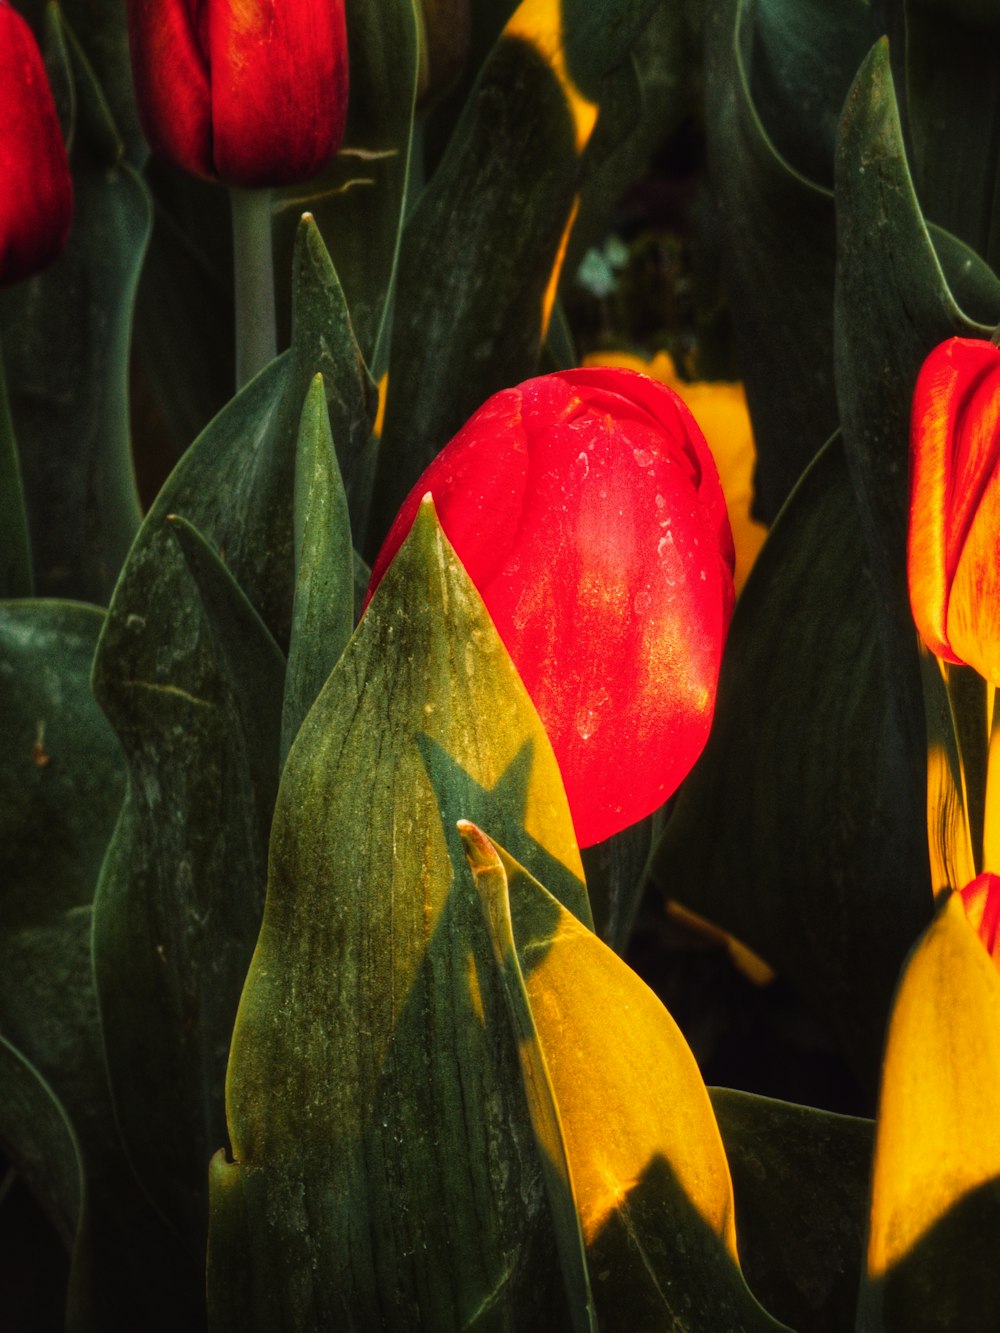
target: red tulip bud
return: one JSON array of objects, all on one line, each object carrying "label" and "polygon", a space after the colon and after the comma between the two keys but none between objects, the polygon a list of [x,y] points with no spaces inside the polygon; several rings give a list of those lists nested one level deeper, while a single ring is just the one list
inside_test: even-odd
[{"label": "red tulip bud", "polygon": [[30,275],[50,262],[62,249],[69,233],[73,208],[73,192],[66,151],[41,55],[28,23],[4,0],[0,0],[0,283],[5,284]]},{"label": "red tulip bud", "polygon": [[1000,968],[1000,876],[984,871],[960,892],[967,917],[977,932],[984,946]]},{"label": "red tulip bud", "polygon": [[188,172],[244,187],[272,187],[308,180],[323,168],[341,143],[346,116],[348,81],[346,26],[343,0],[128,0],[128,24],[137,102],[145,131],[152,148]]},{"label": "red tulip bud", "polygon": [[938,346],[926,359],[915,386],[912,421],[908,571],[911,606],[919,632],[930,649],[946,661],[969,664],[995,684],[1000,684],[1000,349],[987,341],[954,338]]},{"label": "red tulip bud", "polygon": [[408,532],[422,496],[432,493],[442,527],[481,595],[547,730],[559,762],[580,845],[596,843],[656,809],[680,784],[704,746],[712,718],[721,654],[733,603],[733,545],[722,492],[711,454],[692,415],[673,391],[634,371],[596,368],[542,376],[491,397],[429,466],[406,500],[374,565],[369,598]]}]

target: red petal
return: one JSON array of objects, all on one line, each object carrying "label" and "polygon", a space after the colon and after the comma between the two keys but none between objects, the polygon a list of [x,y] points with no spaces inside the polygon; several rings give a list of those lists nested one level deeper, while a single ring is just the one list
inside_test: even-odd
[{"label": "red petal", "polygon": [[65,245],[72,219],[73,193],[66,152],[51,92],[40,53],[28,23],[4,0],[0,0],[0,283],[8,283],[29,275],[49,263]]}]

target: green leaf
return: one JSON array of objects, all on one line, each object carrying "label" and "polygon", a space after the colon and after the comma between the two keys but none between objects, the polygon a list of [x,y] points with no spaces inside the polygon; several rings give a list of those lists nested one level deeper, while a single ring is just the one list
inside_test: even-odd
[{"label": "green leaf", "polygon": [[886,663],[876,626],[878,606],[853,493],[839,440],[833,440],[807,472],[768,537],[737,605],[724,655],[715,720],[704,754],[683,788],[652,859],[653,879],[664,892],[744,941],[799,990],[834,1032],[863,1080],[874,1087],[884,1025],[901,960],[930,913],[924,787],[924,739],[909,732],[900,706],[897,664]]},{"label": "green leaf", "polygon": [[805,177],[825,187],[832,187],[834,149],[841,109],[852,80],[876,35],[869,0],[756,0],[749,4],[744,0],[744,9],[753,18],[753,42],[745,65],[755,108],[778,153]]},{"label": "green leaf", "polygon": [[48,1216],[68,1248],[72,1247],[82,1207],[82,1183],[79,1150],[72,1128],[58,1099],[38,1071],[6,1038],[0,1035],[0,1140],[16,1167],[46,1206]]},{"label": "green leaf", "polygon": [[560,1327],[561,1296],[541,1175],[485,927],[471,885],[455,821],[470,816],[497,829],[583,918],[590,917],[569,812],[549,743],[482,602],[447,542],[428,502],[302,727],[286,761],[273,826],[266,912],[235,1028],[227,1084],[232,1164],[217,1158],[212,1172],[208,1304],[215,1326],[245,1330],[353,1325],[493,1326]]},{"label": "green leaf", "polygon": [[919,686],[905,571],[908,489],[909,423],[913,389],[921,363],[934,346],[950,336],[988,336],[988,331],[966,319],[955,303],[917,203],[906,162],[886,43],[874,46],[853,85],[845,106],[837,157],[836,195],[838,226],[836,309],[836,358],[838,399],[846,456],[858,497],[864,536],[870,547],[888,654],[900,676],[900,690],[919,730]]},{"label": "green leaf", "polygon": [[[579,1328],[596,1327],[585,1278],[589,1265],[596,1314],[607,1328],[782,1328],[757,1303],[744,1282],[737,1259],[732,1184],[716,1120],[693,1054],[665,1009],[635,973],[518,864],[474,826],[462,824],[463,839],[489,925],[521,1059],[522,1076],[547,1171],[564,1264]],[[587,1252],[582,1275],[578,1253],[580,1233]],[[565,1216],[574,1202],[578,1220]]]},{"label": "green leaf", "polygon": [[440,164],[406,224],[401,255],[397,310],[393,333],[390,380],[368,552],[374,554],[403,499],[427,464],[474,410],[493,392],[524,379],[536,369],[562,263],[564,242],[573,223],[581,179],[581,158],[596,123],[607,79],[621,62],[653,9],[653,0],[609,0],[604,5],[561,7],[525,0],[513,14],[483,68]]},{"label": "green leaf", "polygon": [[413,106],[418,70],[418,27],[414,0],[385,0],[378,4],[347,5],[350,82],[349,116],[343,147],[331,165],[304,193],[300,187],[280,200],[276,232],[278,251],[291,249],[293,221],[304,206],[313,213],[331,251],[344,286],[361,349],[378,380],[387,369],[399,240],[407,203]]},{"label": "green leaf", "polygon": [[873,1122],[725,1089],[709,1089],[732,1173],[741,1261],[749,1285],[769,1310],[802,1333],[839,1333],[853,1325],[868,1217],[868,1186],[874,1127]]},{"label": "green leaf", "polygon": [[995,1263],[995,1240],[1000,1222],[1000,1142],[993,1131],[1000,1118],[1000,975],[966,918],[959,895],[948,895],[906,964],[894,1006],[886,1046],[875,1144],[867,1264],[860,1291],[858,1327],[871,1330],[992,1329],[1000,1322],[1000,1274]]},{"label": "green leaf", "polygon": [[[72,1161],[55,1142],[43,1145],[45,1173],[24,1168],[44,1203],[64,1217],[63,1234],[77,1230],[69,1297],[69,1327],[99,1333],[130,1333],[138,1319],[147,1330],[197,1329],[203,1296],[197,1268],[177,1252],[177,1245],[136,1185],[120,1144],[106,1078],[91,955],[91,905],[104,853],[118,814],[126,781],[119,743],[90,694],[90,667],[104,613],[82,604],[24,601],[0,607],[0,912],[0,1028],[52,1089],[32,1114],[10,1113],[13,1129],[2,1134],[20,1167],[40,1129],[48,1136],[53,1122],[48,1103],[56,1097],[74,1143]],[[0,1079],[5,1097],[34,1084],[17,1071]],[[60,1202],[67,1188],[76,1196],[83,1170],[83,1204],[71,1216]]]},{"label": "green leaf", "polygon": [[1000,266],[1000,222],[997,218],[998,182],[1000,175],[1000,31],[995,4],[913,2],[905,4],[905,39],[898,64],[905,63],[907,98],[907,125],[918,192],[927,215],[965,241],[996,269]]},{"label": "green leaf", "polygon": [[771,522],[819,446],[837,427],[837,409],[834,395],[832,301],[834,274],[834,218],[830,194],[802,176],[779,153],[753,102],[749,73],[755,38],[755,9],[745,0],[724,0],[706,10],[705,63],[709,187],[718,216],[721,259],[756,442],[755,513]]},{"label": "green leaf", "polygon": [[71,42],[79,116],[72,155],[75,196],[74,223],[64,255],[40,274],[3,292],[0,306],[11,413],[20,453],[38,591],[46,594],[106,603],[140,519],[132,467],[128,415],[128,352],[132,305],[150,225],[150,207],[146,190],[132,168],[117,158],[120,142],[93,74],[78,48]]},{"label": "green leaf", "polygon": [[617,952],[624,955],[646,885],[644,871],[651,847],[653,820],[648,818],[623,830],[601,843],[581,850],[597,934]]},{"label": "green leaf", "polygon": [[18,454],[7,397],[6,378],[0,357],[0,598],[30,597],[33,589],[30,542]]},{"label": "green leaf", "polygon": [[283,762],[294,737],[348,641],[354,625],[354,559],[346,497],[336,460],[321,376],[316,376],[305,399],[299,433],[295,483],[295,527],[296,583],[288,664],[283,703],[281,756]]},{"label": "green leaf", "polygon": [[693,75],[698,66],[683,5],[661,4],[654,9],[645,27],[635,38],[630,54],[609,76],[601,101],[600,115],[583,157],[581,200],[567,250],[563,281],[572,280],[587,250],[604,239],[613,226],[615,212],[626,189],[642,175],[655,151],[679,125],[693,97]]},{"label": "green leaf", "polygon": [[290,545],[291,494],[284,498],[277,481],[292,474],[294,438],[282,432],[282,408],[289,361],[280,359],[261,373],[191,447],[145,520],[119,582],[95,658],[93,690],[122,742],[130,775],[125,805],[106,860],[95,905],[94,951],[109,1072],[123,1139],[146,1190],[196,1251],[204,1241],[204,1167],[224,1134],[223,1085],[226,1055],[238,998],[260,922],[270,813],[277,777],[281,684],[273,642],[214,557],[187,533],[205,600],[165,517],[182,512],[219,553],[257,605],[270,602],[276,584],[292,581],[281,555]]},{"label": "green leaf", "polygon": [[[365,519],[374,464],[374,446],[371,436],[377,405],[377,391],[360,352],[342,287],[314,219],[308,214],[301,219],[296,252],[293,313],[295,333],[291,354],[292,364],[286,411],[289,429],[298,434],[302,404],[316,373],[322,374],[339,468],[356,526]],[[300,390],[297,402],[292,396],[294,388]]]}]

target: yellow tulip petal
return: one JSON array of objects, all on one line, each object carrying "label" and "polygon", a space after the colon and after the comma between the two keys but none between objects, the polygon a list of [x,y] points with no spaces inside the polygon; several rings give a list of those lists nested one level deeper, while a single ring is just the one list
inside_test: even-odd
[{"label": "yellow tulip petal", "polygon": [[906,963],[890,1021],[877,1122],[866,1277],[862,1284],[859,1329],[991,1329],[1000,1327],[1000,1268],[995,1261],[995,1242],[1000,1226],[1000,976],[967,920],[959,895],[949,895]]}]

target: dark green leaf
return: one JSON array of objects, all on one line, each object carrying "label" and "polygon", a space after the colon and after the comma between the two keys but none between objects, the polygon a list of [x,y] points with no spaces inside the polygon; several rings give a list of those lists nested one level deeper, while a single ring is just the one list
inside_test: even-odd
[{"label": "dark green leaf", "polygon": [[82,54],[71,45],[79,113],[72,157],[76,216],[64,255],[39,275],[4,292],[0,307],[11,410],[20,453],[38,591],[106,603],[140,519],[128,437],[127,366],[132,304],[151,219],[147,193],[132,168],[115,157],[121,147],[102,95]]},{"label": "dark green leaf", "polygon": [[905,42],[899,63],[905,62],[907,98],[907,125],[917,191],[927,216],[966,242],[995,268],[1000,267],[1000,26],[996,4],[948,3],[909,0],[905,5]]},{"label": "dark green leaf", "polygon": [[744,10],[752,15],[753,33],[746,70],[755,108],[775,148],[801,174],[824,187],[832,187],[834,148],[842,104],[855,74],[878,32],[873,31],[869,0],[744,0]]},{"label": "dark green leaf", "polygon": [[[298,435],[303,402],[315,374],[322,373],[339,469],[350,502],[355,528],[365,519],[375,461],[371,433],[377,406],[377,390],[362,357],[338,275],[314,220],[307,215],[301,222],[296,253],[293,316],[292,368],[286,410],[290,428]],[[297,402],[292,399],[293,388],[301,391]]]},{"label": "dark green leaf", "polygon": [[354,560],[346,498],[336,460],[322,380],[317,375],[307,395],[300,424],[295,481],[295,526],[296,582],[287,675],[284,693],[281,752],[283,761],[294,737],[350,637],[354,624]]},{"label": "dark green leaf", "polygon": [[297,188],[280,201],[277,233],[279,253],[290,251],[296,216],[307,207],[315,216],[336,263],[362,350],[377,379],[386,372],[400,231],[406,207],[413,105],[418,68],[416,0],[382,0],[380,4],[356,3],[347,5],[350,82],[349,118],[343,148],[328,169],[306,191]]},{"label": "dark green leaf", "polygon": [[590,919],[570,817],[548,740],[478,595],[446,541],[428,503],[303,725],[286,761],[273,832],[266,913],[234,1035],[226,1092],[234,1163],[214,1163],[209,1264],[210,1309],[218,1328],[259,1329],[378,1325],[561,1327],[561,1292],[541,1174],[493,959],[455,822],[469,815],[498,830],[578,913]]},{"label": "dark green leaf", "polygon": [[801,1333],[841,1333],[853,1325],[867,1227],[868,1185],[874,1130],[873,1122],[725,1089],[709,1089],[732,1171],[741,1261],[749,1285],[768,1309]]},{"label": "dark green leaf", "polygon": [[288,375],[288,360],[279,360],[257,377],[189,450],[144,523],[117,587],[95,660],[94,691],[122,741],[130,776],[124,808],[103,872],[95,908],[95,962],[109,1068],[123,1138],[147,1191],[196,1250],[203,1244],[205,1175],[209,1158],[225,1137],[222,1097],[226,1055],[238,997],[261,918],[270,809],[277,777],[281,684],[272,641],[230,584],[227,609],[226,574],[200,546],[208,605],[193,580],[165,516],[182,512],[220,553],[258,604],[292,574],[280,561],[290,543],[291,495],[272,488],[282,476],[291,478],[294,442],[281,432],[282,394]]},{"label": "dark green leaf", "polygon": [[748,73],[755,40],[754,7],[746,0],[725,0],[707,9],[705,42],[708,170],[713,203],[718,217],[720,253],[757,448],[755,512],[770,522],[807,464],[838,424],[833,379],[832,299],[834,278],[834,216],[830,194],[799,175],[775,148],[752,100]]},{"label": "dark green leaf", "polygon": [[581,158],[592,133],[607,79],[626,58],[632,43],[651,13],[654,0],[611,0],[599,6],[575,2],[560,7],[523,4],[512,17],[484,67],[436,173],[407,222],[401,255],[397,313],[393,333],[390,382],[368,551],[374,553],[411,486],[438,450],[491,393],[522,380],[536,369],[562,259],[562,242],[572,224],[581,177]]},{"label": "dark green leaf", "polygon": [[[870,547],[891,658],[905,664],[905,690],[916,700],[919,689],[905,574],[910,403],[919,367],[935,345],[950,336],[988,336],[987,330],[970,323],[955,304],[917,203],[906,164],[886,42],[876,44],[855,80],[845,107],[837,156],[838,273],[836,291],[836,359],[838,400],[846,455],[858,496],[864,535]],[[943,252],[955,256],[954,244],[943,243]]]},{"label": "dark green leaf", "polygon": [[16,442],[7,399],[6,378],[0,358],[0,598],[29,597],[33,590],[30,543]]},{"label": "dark green leaf", "polygon": [[888,1006],[902,959],[931,911],[926,834],[923,736],[914,739],[901,712],[897,664],[886,664],[878,628],[878,606],[854,497],[839,440],[834,440],[819,455],[773,528],[737,605],[723,662],[715,722],[704,755],[687,781],[654,855],[653,876],[665,893],[742,939],[797,988],[825,1020],[870,1088],[874,1087]]},{"label": "dark green leaf", "polygon": [[[78,1144],[84,1178],[84,1197],[70,1283],[70,1328],[98,1333],[130,1333],[139,1319],[146,1330],[197,1329],[203,1296],[197,1268],[178,1257],[175,1243],[136,1185],[119,1141],[106,1077],[91,959],[91,904],[102,860],[124,793],[125,775],[119,743],[93,700],[89,687],[90,667],[104,613],[80,604],[24,601],[0,608],[0,882],[3,886],[0,937],[0,1031],[16,1043],[58,1095]],[[50,1122],[44,1104],[37,1114],[23,1118],[7,1141],[21,1164],[21,1138]],[[47,1168],[55,1170],[60,1159],[57,1144],[45,1149]],[[27,1171],[37,1191],[47,1193],[52,1185]],[[75,1165],[70,1183],[77,1190]]]},{"label": "dark green leaf", "polygon": [[82,1185],[79,1148],[65,1112],[52,1090],[39,1073],[9,1041],[0,1035],[0,1143],[45,1206],[49,1217],[67,1247],[71,1248],[77,1229],[82,1203]]}]

